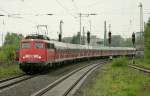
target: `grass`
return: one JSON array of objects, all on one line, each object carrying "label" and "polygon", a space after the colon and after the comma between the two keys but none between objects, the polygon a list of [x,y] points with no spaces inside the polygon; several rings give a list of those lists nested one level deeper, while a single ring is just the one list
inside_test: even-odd
[{"label": "grass", "polygon": [[127,60],[126,58],[121,58],[113,60],[111,64],[108,64],[104,66],[100,69],[98,71],[96,75],[96,77],[92,82],[92,83],[85,85],[87,86],[80,91],[85,95],[82,96],[150,96],[150,81],[149,83],[150,77],[148,75],[143,73],[136,70],[132,70],[132,69],[126,66]]},{"label": "grass", "polygon": [[148,61],[143,58],[140,58],[135,60],[135,64],[141,65],[146,67],[150,68],[150,63],[146,62]]},{"label": "grass", "polygon": [[111,63],[112,63],[112,67],[127,67],[129,59],[128,61],[128,58],[124,57],[119,57],[121,58],[114,58]]},{"label": "grass", "polygon": [[1,65],[0,68],[0,78],[5,78],[10,76],[22,74],[22,72],[19,68],[19,65],[15,64],[11,64],[13,65]]}]

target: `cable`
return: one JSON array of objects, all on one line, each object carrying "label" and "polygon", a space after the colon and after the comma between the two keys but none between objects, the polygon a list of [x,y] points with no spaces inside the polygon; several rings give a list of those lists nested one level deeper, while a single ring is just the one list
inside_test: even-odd
[{"label": "cable", "polygon": [[[9,12],[4,10],[1,8],[0,11],[2,11],[8,15],[9,17],[10,13]],[[2,15],[3,15],[3,14],[2,13]]]},{"label": "cable", "polygon": [[90,8],[95,6],[101,4],[101,1],[97,1],[97,2],[91,4],[83,7],[80,9]]},{"label": "cable", "polygon": [[8,14],[8,12],[2,9],[0,9],[0,11],[4,11],[3,12]]},{"label": "cable", "polygon": [[79,9],[75,1],[73,0],[72,1],[73,5],[77,12],[78,12]]},{"label": "cable", "polygon": [[33,11],[36,13],[38,13],[38,11],[34,9],[29,5],[25,2],[25,0],[20,1],[23,3]]},{"label": "cable", "polygon": [[68,9],[57,0],[56,1],[66,12],[74,18],[76,19],[76,18]]}]

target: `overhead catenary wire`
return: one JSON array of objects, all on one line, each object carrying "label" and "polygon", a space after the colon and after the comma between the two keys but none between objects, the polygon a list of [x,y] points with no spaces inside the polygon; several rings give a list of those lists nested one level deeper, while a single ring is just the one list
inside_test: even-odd
[{"label": "overhead catenary wire", "polygon": [[82,9],[94,7],[102,3],[101,1],[98,1],[96,2],[83,7],[80,8]]},{"label": "overhead catenary wire", "polygon": [[36,13],[38,12],[38,11],[34,9],[30,6],[27,4],[25,0],[20,1],[23,3],[33,11]]},{"label": "overhead catenary wire", "polygon": [[77,17],[74,16],[70,11],[70,10],[63,5],[62,4],[59,0],[54,0],[58,3],[56,4],[60,4],[58,5],[60,6],[71,16],[76,19]]},{"label": "overhead catenary wire", "polygon": [[0,12],[1,11],[8,14],[8,12],[0,8]]},{"label": "overhead catenary wire", "polygon": [[79,8],[74,0],[72,0],[73,5],[77,12],[79,11]]}]

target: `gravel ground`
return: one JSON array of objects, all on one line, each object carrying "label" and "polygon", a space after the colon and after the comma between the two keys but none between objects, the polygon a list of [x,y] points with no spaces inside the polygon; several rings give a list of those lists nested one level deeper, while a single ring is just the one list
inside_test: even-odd
[{"label": "gravel ground", "polygon": [[[77,68],[81,66],[84,66],[85,64],[89,64],[89,62],[85,62],[83,63],[71,65],[56,69],[46,74],[40,75],[31,79],[25,81],[18,84],[13,87],[8,88],[3,90],[0,90],[0,96],[29,96],[35,92],[36,92],[41,89],[45,87],[49,84],[53,82],[60,77]],[[95,62],[96,62],[98,61],[93,61],[91,64]]]}]

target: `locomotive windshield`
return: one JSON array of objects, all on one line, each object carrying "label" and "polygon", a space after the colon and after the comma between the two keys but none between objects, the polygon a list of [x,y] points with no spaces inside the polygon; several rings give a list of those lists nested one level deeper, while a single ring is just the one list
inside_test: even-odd
[{"label": "locomotive windshield", "polygon": [[29,46],[30,48],[29,43],[25,42],[27,43],[22,43],[21,48],[29,48]]},{"label": "locomotive windshield", "polygon": [[43,43],[35,43],[35,48],[43,48]]}]

